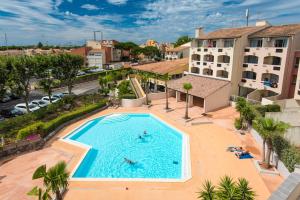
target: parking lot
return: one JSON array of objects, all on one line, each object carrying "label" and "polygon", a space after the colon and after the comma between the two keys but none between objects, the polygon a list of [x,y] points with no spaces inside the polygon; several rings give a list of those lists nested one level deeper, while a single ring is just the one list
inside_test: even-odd
[{"label": "parking lot", "polygon": [[[99,88],[99,85],[97,80],[93,81],[92,81],[79,84],[75,85],[74,86],[72,90],[73,93],[77,95],[88,93],[90,93],[97,92]],[[0,110],[9,109],[11,109],[16,105],[20,103],[24,103],[25,102],[23,98],[18,99],[12,100],[11,100],[5,103],[0,103]],[[31,100],[29,101],[41,99],[43,96],[47,96],[46,95],[42,90],[33,90],[35,91],[31,91],[29,99]],[[54,89],[53,92],[54,93],[60,93],[67,92],[67,88],[65,87],[61,87],[63,88]]]}]

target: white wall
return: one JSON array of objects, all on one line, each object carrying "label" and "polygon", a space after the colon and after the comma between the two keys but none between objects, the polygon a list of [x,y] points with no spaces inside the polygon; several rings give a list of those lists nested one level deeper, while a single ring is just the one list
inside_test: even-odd
[{"label": "white wall", "polygon": [[[290,173],[283,163],[283,162],[279,160],[278,163],[278,167],[277,169],[283,177],[287,178],[290,174]],[[262,148],[263,144],[263,140],[259,134],[260,133],[257,133],[252,127],[250,131],[251,134],[254,138],[261,148]],[[274,164],[276,163],[273,163],[276,159],[276,155],[274,152],[272,155],[271,162]]]},{"label": "white wall", "polygon": [[146,101],[145,97],[137,99],[122,99],[121,102],[122,107],[130,108],[135,107],[139,107],[143,105]]},{"label": "white wall", "polygon": [[208,112],[216,110],[220,108],[230,105],[229,99],[230,101],[231,86],[232,85],[228,84],[223,87],[219,89],[214,93],[204,99],[204,112]]}]

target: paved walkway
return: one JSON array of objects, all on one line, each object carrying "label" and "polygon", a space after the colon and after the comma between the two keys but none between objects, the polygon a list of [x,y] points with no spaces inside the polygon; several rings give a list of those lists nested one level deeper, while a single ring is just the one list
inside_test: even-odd
[{"label": "paved walkway", "polygon": [[[152,113],[168,123],[176,127],[190,136],[190,143],[192,174],[192,178],[184,183],[162,183],[140,182],[106,182],[70,181],[69,191],[66,194],[65,199],[78,199],[133,200],[163,199],[168,200],[191,200],[197,198],[197,192],[204,180],[208,179],[217,184],[219,178],[225,175],[229,175],[235,178],[244,177],[249,180],[251,186],[257,193],[257,199],[266,200],[269,196],[271,191],[277,188],[282,181],[281,176],[270,176],[264,177],[259,174],[255,168],[251,159],[239,160],[232,153],[226,152],[226,147],[230,145],[243,145],[250,149],[253,153],[255,157],[259,158],[260,153],[259,149],[251,136],[247,134],[243,136],[235,132],[233,128],[233,119],[237,114],[232,107],[226,108],[216,112],[208,113],[208,116],[204,117],[200,114],[198,108],[194,108],[190,109],[192,116],[212,121],[215,124],[192,125],[186,122],[182,119],[183,115],[181,107],[185,105],[181,103],[177,104],[171,100],[170,108],[179,107],[174,111],[166,113],[161,107],[163,106],[162,101],[153,101],[154,106],[148,109],[147,107],[128,109],[122,108],[105,110],[89,118],[94,118],[108,113],[137,112],[147,112]],[[44,163],[50,166],[60,160],[66,160],[70,170],[74,169],[84,152],[84,150],[56,139],[65,135],[89,119],[85,119],[65,128],[48,147],[42,150],[24,155],[17,158],[6,163],[0,167],[0,199],[32,199],[24,195],[31,187],[38,183],[31,180],[31,176],[35,168]]]}]

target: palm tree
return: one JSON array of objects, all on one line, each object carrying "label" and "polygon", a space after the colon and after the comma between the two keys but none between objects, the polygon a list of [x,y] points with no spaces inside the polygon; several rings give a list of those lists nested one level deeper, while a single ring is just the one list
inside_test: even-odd
[{"label": "palm tree", "polygon": [[185,119],[189,119],[188,115],[188,111],[189,97],[189,90],[193,89],[192,88],[192,84],[190,83],[184,83],[183,85],[183,89],[187,90],[186,91],[186,106]]},{"label": "palm tree", "polygon": [[148,99],[149,87],[149,80],[151,76],[149,73],[145,72],[144,73],[140,73],[141,78],[145,85],[145,89],[146,101],[147,106],[149,103]]},{"label": "palm tree", "polygon": [[265,163],[266,163],[268,168],[272,167],[271,166],[270,163],[271,153],[273,150],[273,144],[272,139],[276,136],[280,136],[284,134],[285,132],[289,127],[289,125],[283,122],[279,121],[275,121],[274,119],[270,118],[261,118],[259,119],[254,121],[255,125],[255,127],[264,140],[264,144],[266,143],[268,148],[267,149],[266,158]]},{"label": "palm tree", "polygon": [[227,176],[224,176],[221,180],[219,184],[217,195],[219,199],[226,200],[237,200],[237,189],[236,184],[231,177]]},{"label": "palm tree", "polygon": [[216,197],[216,193],[215,186],[213,186],[211,182],[207,180],[206,180],[204,184],[203,183],[203,188],[199,193],[199,194],[198,198],[204,200],[214,200]]},{"label": "palm tree", "polygon": [[253,200],[255,197],[255,192],[251,189],[253,188],[249,187],[249,182],[244,178],[239,178],[238,180],[237,187],[236,185],[238,192],[237,191],[238,197],[238,199],[245,200]]},{"label": "palm tree", "polygon": [[67,188],[68,184],[69,173],[66,170],[67,166],[65,162],[61,161],[54,166],[48,169],[47,171],[46,166],[47,165],[43,165],[36,169],[36,170],[33,175],[32,179],[34,180],[36,179],[43,178],[43,182],[46,188],[46,191],[50,191],[55,194],[57,200],[62,200],[62,196],[61,192]]},{"label": "palm tree", "polygon": [[165,86],[165,90],[166,102],[165,109],[168,110],[169,109],[168,94],[168,82],[170,78],[171,77],[167,74],[166,74],[162,76],[161,77],[161,78],[164,82]]},{"label": "palm tree", "polygon": [[35,187],[30,191],[27,193],[27,195],[32,196],[37,196],[38,198],[38,200],[50,200],[53,198],[50,195],[48,190],[46,188],[45,192],[43,189],[36,186],[37,187]]}]

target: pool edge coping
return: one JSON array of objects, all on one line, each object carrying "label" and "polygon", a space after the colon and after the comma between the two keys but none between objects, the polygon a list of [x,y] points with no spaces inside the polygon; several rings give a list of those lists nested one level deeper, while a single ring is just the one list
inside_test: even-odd
[{"label": "pool edge coping", "polygon": [[[111,113],[93,117],[81,123],[73,129],[69,131],[65,134],[59,137],[59,141],[65,142],[69,144],[73,145],[85,150],[85,151],[81,156],[79,160],[71,171],[69,180],[72,181],[95,182],[97,181],[122,182],[171,182],[176,183],[181,182],[185,182],[192,178],[191,172],[191,168],[190,149],[189,135],[180,130],[159,117],[153,113],[137,112],[129,113],[131,112],[125,112],[123,113]],[[165,125],[175,130],[180,133],[183,137],[182,150],[182,161],[183,159],[182,174],[183,178],[174,179],[168,178],[74,178],[73,176],[79,167],[85,157],[92,147],[92,146],[88,145],[69,139],[73,135],[75,135],[78,131],[86,126],[94,120],[99,118],[106,117],[115,114],[145,114],[150,115],[154,118],[158,120]]]}]

